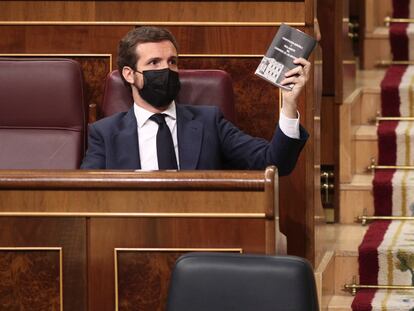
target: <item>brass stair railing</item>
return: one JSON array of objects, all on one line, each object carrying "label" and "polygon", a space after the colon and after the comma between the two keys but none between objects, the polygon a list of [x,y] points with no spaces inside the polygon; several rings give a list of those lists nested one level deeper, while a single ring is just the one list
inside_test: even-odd
[{"label": "brass stair railing", "polygon": [[381,60],[376,63],[377,66],[383,66],[400,65],[414,65],[414,60]]},{"label": "brass stair railing", "polygon": [[396,290],[414,290],[414,286],[408,285],[367,285],[357,284],[356,282],[356,278],[354,275],[353,279],[352,284],[345,284],[343,290],[348,292],[355,296],[358,290],[361,289],[377,289]]},{"label": "brass stair railing", "polygon": [[410,18],[395,18],[387,16],[387,17],[384,18],[384,23],[387,28],[390,24],[391,23],[414,23],[414,19]]},{"label": "brass stair railing", "polygon": [[414,117],[405,116],[393,117],[385,117],[381,116],[380,112],[378,110],[375,118],[369,119],[369,123],[379,125],[379,122],[388,121],[414,121]]},{"label": "brass stair railing", "polygon": [[414,18],[397,18],[388,16],[384,18],[384,22],[385,26],[389,27],[391,23],[401,23],[405,24],[414,23]]},{"label": "brass stair railing", "polygon": [[[375,289],[398,290],[414,290],[414,286],[406,285],[373,285],[357,284],[355,275],[351,284],[345,284],[343,290],[349,292],[355,297],[357,290],[362,289]],[[366,215],[366,208],[363,215],[356,218],[356,222],[361,222],[362,225],[366,225],[368,221],[377,220],[414,220],[414,217],[410,216],[370,216]],[[401,166],[381,165],[377,165],[375,159],[371,159],[371,165],[367,166],[369,171],[393,169],[404,170],[414,170],[414,166]],[[377,112],[377,117],[373,120],[378,125],[379,122],[386,121],[414,121],[414,117],[381,117]],[[414,60],[401,61],[381,60],[376,64],[381,66],[400,65],[414,65]],[[385,17],[384,22],[387,27],[392,23],[414,23],[414,19]]]},{"label": "brass stair railing", "polygon": [[[364,227],[369,221],[380,220],[413,220],[414,222],[414,216],[368,216],[365,208],[363,214],[364,215],[358,216],[355,218],[355,222],[361,223]],[[376,162],[375,158],[371,158],[371,165],[369,165],[367,169],[370,171],[374,172],[376,170],[387,170],[391,169],[396,170],[414,170],[414,166],[405,166],[381,165],[377,165]]]},{"label": "brass stair railing", "polygon": [[[408,60],[395,61],[391,60],[382,60],[377,62],[377,65],[380,66],[400,65],[413,65],[414,61]],[[389,27],[390,23],[414,23],[414,19],[410,18],[394,18],[388,16],[384,18],[384,23],[386,27]]]},{"label": "brass stair railing", "polygon": [[412,216],[368,216],[366,212],[366,210],[364,210],[364,212],[362,216],[358,216],[355,218],[355,222],[359,223],[363,226],[367,225],[369,222],[377,220],[384,220],[382,221],[389,220],[395,220],[410,221],[414,221],[414,217]]},{"label": "brass stair railing", "polygon": [[375,170],[379,170],[383,169],[388,170],[386,169],[404,170],[414,170],[414,166],[393,165],[377,165],[376,162],[375,158],[371,158],[371,164],[366,168],[370,171],[374,172]]}]

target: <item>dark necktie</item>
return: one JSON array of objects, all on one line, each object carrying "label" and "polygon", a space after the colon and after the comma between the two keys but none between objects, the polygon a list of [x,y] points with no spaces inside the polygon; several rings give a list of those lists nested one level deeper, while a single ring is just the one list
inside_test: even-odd
[{"label": "dark necktie", "polygon": [[178,169],[177,163],[173,141],[170,129],[169,128],[165,121],[166,114],[154,114],[149,118],[154,121],[159,125],[158,130],[156,138],[157,154],[158,162],[158,166],[160,170],[173,169]]}]

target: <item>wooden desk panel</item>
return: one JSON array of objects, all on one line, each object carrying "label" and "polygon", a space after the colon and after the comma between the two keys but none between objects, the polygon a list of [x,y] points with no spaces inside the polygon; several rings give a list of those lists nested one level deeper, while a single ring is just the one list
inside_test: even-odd
[{"label": "wooden desk panel", "polygon": [[[18,310],[25,306],[22,310],[53,310],[49,308],[38,309],[34,306],[53,306],[60,305],[60,293],[56,289],[56,284],[49,284],[53,281],[63,282],[63,310],[86,310],[87,300],[87,253],[86,218],[74,218],[0,217],[0,263],[18,250],[21,254],[20,258],[15,258],[11,269],[6,271],[2,265],[0,276],[11,273],[18,274],[12,278],[13,282],[5,285],[3,276],[0,278],[1,290],[13,289],[14,293],[22,292],[23,296],[10,295],[7,310]],[[56,260],[56,252],[50,252],[56,248],[62,248],[62,267],[63,278],[52,279],[56,274],[56,266],[61,265]],[[2,295],[0,310],[4,306],[6,296]],[[23,275],[30,276],[31,282],[26,284],[27,278]],[[27,305],[31,300],[33,304],[31,308]],[[19,278],[26,281],[20,283]],[[48,271],[50,276],[44,274]],[[50,268],[46,266],[49,262]],[[21,278],[17,277],[20,273]]]},{"label": "wooden desk panel", "polygon": [[[11,251],[1,252],[1,248],[42,248],[38,253],[25,249],[26,255],[18,257],[17,261],[30,257],[32,271],[43,271],[46,262],[50,262],[50,275],[56,275],[56,259],[45,248],[61,248],[62,255],[62,293],[58,295],[56,286],[52,287],[54,294],[48,295],[52,290],[45,286],[40,289],[39,297],[49,297],[45,304],[56,306],[63,298],[63,310],[89,311],[122,310],[164,310],[171,268],[177,257],[183,253],[196,250],[245,252],[274,254],[277,248],[278,226],[278,188],[275,168],[269,168],[265,171],[188,172],[64,171],[0,171],[0,263]],[[0,287],[3,292],[15,288],[23,290],[18,282]],[[24,305],[25,299],[12,298],[13,307]],[[55,284],[51,278],[44,280],[42,284]],[[8,266],[7,270],[0,273],[11,273],[12,266]]]},{"label": "wooden desk panel", "polygon": [[[91,310],[112,311],[115,303],[115,292],[118,287],[119,305],[119,310],[164,310],[169,283],[171,269],[178,255],[195,249],[209,251],[240,251],[250,253],[266,253],[266,229],[264,221],[259,219],[177,218],[148,218],[144,219],[118,218],[91,218],[90,223],[89,248],[89,293],[90,305],[96,308]],[[118,260],[118,269],[119,282],[115,283],[115,256]],[[150,255],[155,249],[158,250],[154,256]],[[127,303],[134,300],[138,305]],[[133,299],[128,299],[133,291]],[[114,252],[117,248],[124,251]],[[101,297],[108,297],[104,301]]]},{"label": "wooden desk panel", "polygon": [[52,215],[66,214],[81,215],[87,215],[102,214],[102,216],[110,216],[110,214],[135,213],[146,213],[150,214],[157,213],[221,213],[256,214],[264,216],[264,198],[260,193],[254,192],[217,191],[213,192],[203,191],[139,191],[117,190],[12,190],[0,193],[0,210],[4,213],[26,213],[30,214],[41,213]]}]

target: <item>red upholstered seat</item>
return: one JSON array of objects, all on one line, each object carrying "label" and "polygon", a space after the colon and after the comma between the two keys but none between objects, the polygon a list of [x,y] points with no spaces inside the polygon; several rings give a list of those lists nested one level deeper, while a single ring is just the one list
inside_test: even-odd
[{"label": "red upholstered seat", "polygon": [[[178,104],[197,105],[211,105],[218,106],[228,120],[233,121],[235,117],[234,108],[234,95],[231,77],[225,72],[220,70],[180,70],[179,73],[181,85],[181,89],[176,101]],[[130,90],[123,82],[118,71],[116,70],[110,73],[106,80],[105,90],[103,102],[101,109],[103,116],[108,116],[118,112],[125,111],[131,107],[133,103],[132,95]]]},{"label": "red upholstered seat", "polygon": [[86,115],[83,94],[83,81],[80,66],[77,62],[67,59],[20,59],[0,58],[0,169],[74,169],[79,167],[85,148],[85,137]]}]

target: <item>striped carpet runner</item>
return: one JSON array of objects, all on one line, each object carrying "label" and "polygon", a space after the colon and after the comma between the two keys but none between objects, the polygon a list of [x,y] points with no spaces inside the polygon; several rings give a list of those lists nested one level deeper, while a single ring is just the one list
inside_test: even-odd
[{"label": "striped carpet runner", "polygon": [[[405,285],[414,286],[414,221],[376,221],[371,224],[359,248],[359,283],[365,285]],[[373,188],[375,215],[380,216],[414,216],[414,171],[406,170],[376,170],[373,182]],[[379,124],[377,131],[378,137],[378,165],[405,166],[414,166],[414,121],[384,121]],[[414,66],[403,65],[399,66],[394,65],[388,69],[381,84],[381,115],[387,117],[414,116]],[[352,304],[353,311],[397,311],[401,310],[414,311],[414,290],[365,290],[359,290]],[[414,24],[407,24],[395,23],[390,26],[390,42],[394,60],[414,60]],[[404,0],[393,0],[394,17],[405,18],[414,17],[414,1]]]},{"label": "striped carpet runner", "polygon": [[[414,285],[414,221],[377,221],[371,224],[359,248],[359,283],[366,285]],[[375,215],[380,216],[414,216],[414,171],[406,170],[376,170],[373,182],[373,188]],[[378,164],[383,165],[414,166],[414,122],[406,121],[385,121],[378,126],[378,145],[379,151]],[[396,66],[389,68],[381,85],[382,93],[382,116],[414,116],[414,66]],[[414,311],[414,291],[361,290],[357,294],[352,305],[354,311],[376,310],[380,311],[407,310]]]}]

